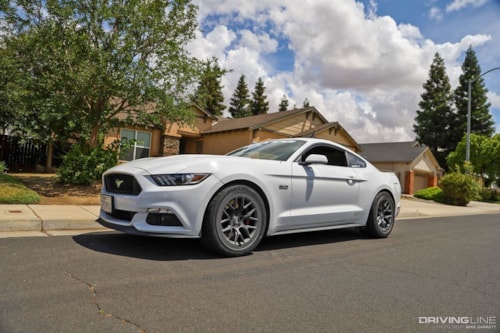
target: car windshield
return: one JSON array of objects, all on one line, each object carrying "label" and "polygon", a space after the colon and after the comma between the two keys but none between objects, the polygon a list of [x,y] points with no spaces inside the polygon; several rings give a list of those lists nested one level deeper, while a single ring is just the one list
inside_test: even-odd
[{"label": "car windshield", "polygon": [[258,159],[284,161],[288,159],[295,151],[305,143],[305,141],[293,140],[283,140],[281,141],[266,141],[254,144],[238,149],[227,154],[228,156],[249,157],[247,158]]}]

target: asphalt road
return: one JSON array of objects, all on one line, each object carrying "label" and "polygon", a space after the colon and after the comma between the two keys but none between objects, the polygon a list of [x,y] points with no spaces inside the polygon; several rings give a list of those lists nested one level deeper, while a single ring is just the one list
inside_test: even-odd
[{"label": "asphalt road", "polygon": [[[334,231],[281,236],[266,239],[252,255],[240,258],[221,258],[203,249],[197,240],[164,239],[135,237],[117,233],[95,233],[72,236],[13,238],[0,239],[0,332],[258,332],[500,332],[500,218],[499,214],[398,221],[391,237],[384,240],[365,239],[355,230]],[[446,321],[435,325],[431,320]]]}]

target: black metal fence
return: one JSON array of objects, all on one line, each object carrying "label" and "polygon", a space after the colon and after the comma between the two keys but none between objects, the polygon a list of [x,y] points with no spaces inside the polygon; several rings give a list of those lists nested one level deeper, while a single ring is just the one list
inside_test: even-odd
[{"label": "black metal fence", "polygon": [[4,135],[0,135],[0,161],[4,161],[7,165],[8,169],[14,171],[22,171],[35,170],[37,165],[45,163],[46,155],[46,146],[43,144],[34,140],[24,140],[18,137]]}]

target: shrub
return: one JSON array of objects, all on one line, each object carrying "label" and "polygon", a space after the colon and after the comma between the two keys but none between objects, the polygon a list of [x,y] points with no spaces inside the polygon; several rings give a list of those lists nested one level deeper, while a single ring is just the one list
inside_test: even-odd
[{"label": "shrub", "polygon": [[443,192],[441,188],[436,186],[435,187],[431,187],[420,190],[416,192],[415,191],[414,197],[415,197],[427,200],[431,200],[439,202],[443,202]]},{"label": "shrub", "polygon": [[113,146],[107,147],[110,149],[103,149],[102,147],[92,148],[78,144],[73,146],[69,153],[64,158],[62,164],[58,169],[57,174],[60,180],[66,183],[88,185],[95,182],[99,182],[104,171],[116,165],[117,161],[117,149]]},{"label": "shrub", "polygon": [[500,200],[500,196],[496,190],[494,189],[482,188],[480,192],[481,201],[494,202],[498,201]]},{"label": "shrub", "polygon": [[0,161],[0,173],[4,173],[7,169],[6,162],[4,161]]},{"label": "shrub", "polygon": [[461,173],[458,167],[456,171],[448,174],[443,177],[440,182],[440,186],[443,191],[443,201],[448,204],[460,206],[465,206],[472,200],[480,199],[480,195],[481,185],[476,180],[472,174],[468,173]]}]

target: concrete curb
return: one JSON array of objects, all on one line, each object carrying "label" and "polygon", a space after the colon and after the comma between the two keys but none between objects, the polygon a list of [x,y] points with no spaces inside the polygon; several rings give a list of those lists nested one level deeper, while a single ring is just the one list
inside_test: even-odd
[{"label": "concrete curb", "polygon": [[60,230],[76,230],[99,229],[107,229],[94,221],[98,218],[99,212],[99,206],[75,206],[53,205],[0,205],[0,232],[31,231],[39,231],[37,232]]},{"label": "concrete curb", "polygon": [[[71,231],[110,230],[95,222],[99,215],[100,206],[92,206],[53,205],[0,205],[0,233],[29,232],[55,234]],[[488,214],[500,214],[500,205],[480,202],[471,202],[465,207],[450,206],[433,202],[404,197],[401,199],[401,212],[396,220],[403,220],[419,218]]]}]

